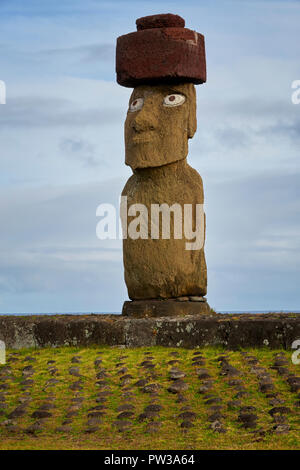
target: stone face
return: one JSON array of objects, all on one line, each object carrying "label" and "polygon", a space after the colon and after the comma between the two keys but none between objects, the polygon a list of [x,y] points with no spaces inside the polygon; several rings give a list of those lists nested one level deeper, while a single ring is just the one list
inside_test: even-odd
[{"label": "stone face", "polygon": [[[168,84],[151,86],[142,85],[134,89],[130,98],[125,125],[125,163],[130,166],[133,170],[138,169],[159,167],[186,158],[188,151],[188,139],[193,137],[196,131],[197,124],[196,119],[196,94],[195,87],[189,83],[173,85]],[[172,180],[178,176],[171,171],[161,174],[162,179],[168,178]],[[168,97],[172,97],[185,100],[180,104],[174,106]],[[149,174],[156,179],[160,175],[153,173]],[[201,185],[200,191],[203,200],[203,191]],[[185,178],[192,177],[188,173]],[[141,176],[146,174],[140,172]],[[203,182],[200,177],[200,184]],[[180,167],[178,171],[183,171]],[[166,183],[170,184],[167,179]]]}]

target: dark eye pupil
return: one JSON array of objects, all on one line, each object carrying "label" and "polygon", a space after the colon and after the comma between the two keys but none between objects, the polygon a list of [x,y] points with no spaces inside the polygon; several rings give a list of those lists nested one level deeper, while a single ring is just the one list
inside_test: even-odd
[{"label": "dark eye pupil", "polygon": [[169,101],[174,101],[175,100],[175,96],[173,95],[172,94],[169,98]]},{"label": "dark eye pupil", "polygon": [[132,104],[134,107],[137,103],[137,100],[135,100]]}]

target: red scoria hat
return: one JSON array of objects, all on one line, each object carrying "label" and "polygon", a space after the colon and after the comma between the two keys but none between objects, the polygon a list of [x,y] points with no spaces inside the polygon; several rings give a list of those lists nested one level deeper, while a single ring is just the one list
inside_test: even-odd
[{"label": "red scoria hat", "polygon": [[206,82],[206,64],[204,35],[186,28],[184,19],[177,15],[169,14],[159,14],[136,19],[137,31],[118,37],[116,52],[116,65],[117,81],[121,86],[132,87],[143,84],[154,84],[166,82],[188,82],[199,84]]}]

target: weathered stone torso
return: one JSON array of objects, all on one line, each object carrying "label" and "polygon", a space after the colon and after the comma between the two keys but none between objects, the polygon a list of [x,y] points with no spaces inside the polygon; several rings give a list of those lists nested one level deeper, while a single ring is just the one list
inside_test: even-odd
[{"label": "weathered stone torso", "polygon": [[[185,159],[177,162],[159,167],[136,170],[125,185],[122,196],[127,196],[127,203],[129,208],[132,204],[143,204],[147,207],[149,216],[148,239],[139,239],[133,240],[129,237],[123,240],[123,255],[125,271],[125,280],[128,290],[129,297],[133,299],[170,298],[191,295],[197,295],[202,296],[206,294],[207,274],[204,249],[196,250],[186,250],[186,242],[192,242],[184,237],[184,230],[182,239],[174,239],[173,223],[173,214],[171,214],[171,239],[161,239],[161,232],[159,239],[151,239],[151,204],[167,204],[171,206],[176,203],[184,207],[184,204],[192,204],[194,209],[196,204],[204,204],[202,177],[194,169],[190,167]],[[134,217],[128,217],[129,224]]]}]

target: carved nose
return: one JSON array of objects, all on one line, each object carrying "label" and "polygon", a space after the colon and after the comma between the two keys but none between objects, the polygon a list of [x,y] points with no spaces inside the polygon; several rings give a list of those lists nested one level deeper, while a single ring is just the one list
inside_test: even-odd
[{"label": "carved nose", "polygon": [[132,122],[132,126],[135,131],[139,133],[144,131],[155,130],[158,126],[158,122],[156,118],[153,114],[153,111],[149,113],[149,110],[148,112],[143,109],[141,109],[133,120]]}]

